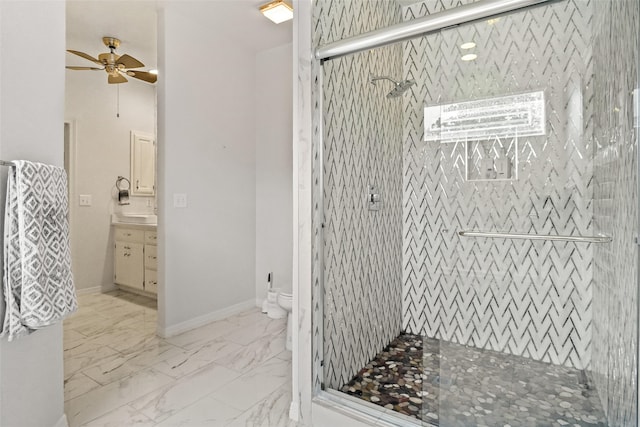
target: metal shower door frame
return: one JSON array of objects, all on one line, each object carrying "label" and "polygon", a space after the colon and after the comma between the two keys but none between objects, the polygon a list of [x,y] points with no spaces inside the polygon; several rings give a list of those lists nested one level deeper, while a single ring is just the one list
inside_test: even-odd
[{"label": "metal shower door frame", "polygon": [[[640,409],[640,337],[640,253],[640,214],[638,214],[638,222],[636,226],[635,249],[636,247],[636,344],[636,402],[636,427],[640,425],[640,416],[638,412]],[[635,96],[633,98],[634,106],[637,110],[638,117],[633,117],[636,122],[632,126],[638,126],[636,132],[636,169],[637,213],[640,213],[640,99],[635,98],[640,96],[640,34],[638,34],[638,43],[636,47],[637,51],[636,78],[636,91],[634,91]],[[640,1],[636,5],[640,15]]]}]

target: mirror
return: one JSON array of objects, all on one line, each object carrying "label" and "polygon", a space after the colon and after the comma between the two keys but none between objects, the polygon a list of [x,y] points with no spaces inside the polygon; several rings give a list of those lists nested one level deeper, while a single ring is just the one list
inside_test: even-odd
[{"label": "mirror", "polygon": [[155,196],[155,191],[156,161],[155,138],[150,134],[131,130],[131,194],[135,196]]}]

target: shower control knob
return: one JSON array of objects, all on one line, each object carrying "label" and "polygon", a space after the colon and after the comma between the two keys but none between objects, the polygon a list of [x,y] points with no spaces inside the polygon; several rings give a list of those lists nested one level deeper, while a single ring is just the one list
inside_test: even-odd
[{"label": "shower control knob", "polygon": [[369,192],[367,200],[368,200],[369,210],[373,211],[377,211],[381,209],[382,203],[382,199],[380,193],[378,192],[376,187],[372,186],[369,187]]}]

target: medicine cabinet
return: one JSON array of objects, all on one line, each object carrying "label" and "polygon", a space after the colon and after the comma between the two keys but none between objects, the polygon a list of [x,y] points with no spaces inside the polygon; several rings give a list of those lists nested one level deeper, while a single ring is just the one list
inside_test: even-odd
[{"label": "medicine cabinet", "polygon": [[135,131],[131,131],[131,194],[135,196],[155,196],[156,161],[155,139],[151,134]]}]

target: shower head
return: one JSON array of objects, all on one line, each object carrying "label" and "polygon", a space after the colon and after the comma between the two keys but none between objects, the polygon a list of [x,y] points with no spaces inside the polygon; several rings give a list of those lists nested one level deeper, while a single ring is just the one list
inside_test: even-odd
[{"label": "shower head", "polygon": [[375,85],[377,80],[388,80],[394,83],[394,88],[387,94],[387,98],[396,98],[402,96],[411,86],[415,84],[415,80],[404,80],[399,82],[387,76],[378,76],[370,75],[370,83]]},{"label": "shower head", "polygon": [[398,83],[395,83],[395,85],[391,92],[387,93],[387,98],[394,98],[402,96],[411,86],[415,84],[415,80],[405,80]]}]

